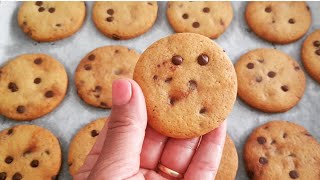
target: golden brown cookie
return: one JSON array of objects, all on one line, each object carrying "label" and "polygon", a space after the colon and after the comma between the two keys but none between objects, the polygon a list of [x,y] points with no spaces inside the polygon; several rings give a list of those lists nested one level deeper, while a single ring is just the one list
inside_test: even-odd
[{"label": "golden brown cookie", "polygon": [[222,156],[219,168],[216,175],[215,180],[234,180],[236,176],[238,168],[238,156],[236,148],[234,143],[230,137],[231,136],[227,135],[226,138],[225,142]]},{"label": "golden brown cookie", "polygon": [[187,32],[196,33],[206,36],[210,38],[218,38],[227,28],[230,24],[232,20],[233,16],[233,10],[231,2],[202,2],[198,1],[194,2],[188,1],[190,2],[175,1],[177,2],[168,2],[167,7],[167,17],[169,22],[174,30],[179,33],[183,32]]},{"label": "golden brown cookie", "polygon": [[304,41],[301,52],[301,55],[304,66],[308,72],[311,76],[312,77],[320,83],[320,29],[318,29],[308,36],[308,38]]},{"label": "golden brown cookie", "polygon": [[40,117],[50,112],[58,106],[65,96],[68,82],[67,74],[63,65],[53,58],[44,54],[25,54],[15,58],[0,68],[0,114],[15,120],[32,120]]},{"label": "golden brown cookie", "polygon": [[56,179],[60,169],[61,163],[61,151],[59,143],[56,137],[48,130],[44,128],[34,125],[18,125],[4,130],[0,132],[0,179],[3,180],[7,179],[18,180],[22,179],[31,180],[49,180]]},{"label": "golden brown cookie", "polygon": [[145,96],[149,125],[159,132],[167,136],[177,138],[188,138],[197,137],[207,133],[217,127],[224,121],[231,110],[235,101],[237,88],[236,74],[233,65],[223,49],[207,37],[198,34],[190,33],[178,33],[159,40],[146,49],[137,63],[134,73],[134,78],[140,86]]},{"label": "golden brown cookie", "polygon": [[83,58],[79,64],[76,71],[75,76],[75,81],[77,89],[78,95],[87,103],[96,107],[107,108],[111,108],[112,104],[112,82],[117,79],[122,78],[132,78],[133,73],[135,65],[140,55],[135,51],[123,46],[105,46],[96,49],[92,51]]},{"label": "golden brown cookie", "polygon": [[265,112],[284,112],[295,106],[301,99],[304,93],[306,82],[304,74],[298,63],[288,55],[278,50],[272,49],[255,49],[241,56],[239,61],[236,63],[235,68],[237,73],[238,83],[238,94],[241,99],[251,106]]},{"label": "golden brown cookie", "polygon": [[247,6],[245,14],[246,20],[250,28],[260,37],[268,41],[275,43],[281,44],[285,44],[293,42],[301,38],[308,30],[311,24],[311,14],[309,8],[305,2],[291,2],[249,2]]},{"label": "golden brown cookie", "polygon": [[152,26],[154,24],[157,17],[158,7],[157,2],[114,2],[110,1],[108,2],[95,2],[93,6],[92,13],[92,19],[96,27],[100,31],[105,35],[116,40],[123,39],[130,39],[138,36],[148,31]]},{"label": "golden brown cookie", "polygon": [[316,180],[320,178],[320,144],[309,134],[305,128],[294,123],[283,121],[271,121],[255,129],[249,137],[245,145],[243,154],[248,175],[250,179],[259,180],[269,180],[273,179],[290,180],[294,179],[309,180]]},{"label": "golden brown cookie", "polygon": [[87,156],[91,150],[95,143],[100,132],[104,126],[106,122],[107,118],[100,118],[88,124],[79,130],[75,136],[74,137],[70,144],[69,149],[68,159],[69,171],[71,175],[75,175],[83,164],[84,163]]},{"label": "golden brown cookie", "polygon": [[39,1],[33,1],[31,2],[25,2],[20,6],[18,14],[18,23],[22,30],[29,36],[33,39],[37,41],[44,42],[54,41],[62,39],[70,36],[79,30],[82,25],[85,18],[86,12],[86,8],[84,2],[71,2]]}]

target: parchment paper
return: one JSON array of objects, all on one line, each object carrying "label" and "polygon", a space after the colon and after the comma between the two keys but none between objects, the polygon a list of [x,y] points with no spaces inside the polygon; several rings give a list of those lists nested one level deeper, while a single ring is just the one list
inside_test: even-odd
[{"label": "parchment paper", "polygon": [[[17,8],[20,3],[16,2],[0,2],[0,65],[2,65],[11,58],[24,53],[45,53],[50,55],[57,59],[65,65],[69,78],[69,86],[67,95],[61,105],[49,114],[39,119],[29,122],[19,122],[10,120],[0,115],[0,130],[19,124],[35,124],[50,129],[59,139],[62,147],[63,155],[63,166],[60,174],[59,179],[71,179],[67,169],[67,158],[68,146],[71,139],[80,127],[97,118],[108,115],[110,112],[87,105],[77,96],[73,78],[75,70],[80,60],[90,51],[98,47],[106,45],[123,45],[136,50],[141,53],[151,44],[157,40],[174,33],[167,21],[166,16],[166,2],[158,2],[159,8],[157,21],[150,31],[139,37],[131,40],[117,41],[104,37],[95,27],[91,19],[91,12],[92,2],[87,2],[87,17],[80,31],[71,37],[63,40],[52,43],[38,43],[25,36],[17,24]],[[251,108],[238,99],[235,104],[234,108],[228,119],[228,131],[232,138],[236,144],[239,157],[239,168],[237,176],[238,180],[248,179],[245,173],[244,165],[242,157],[243,145],[247,137],[254,128],[270,120],[281,119],[297,123],[304,126],[319,142],[320,138],[320,121],[319,117],[320,107],[320,85],[313,80],[306,73],[307,81],[307,85],[305,94],[298,105],[286,113],[272,114],[263,113]],[[232,23],[227,30],[220,38],[215,41],[223,47],[233,62],[234,64],[241,55],[252,49],[266,47],[279,49],[292,56],[301,64],[300,55],[300,51],[301,45],[306,36],[294,43],[287,45],[273,45],[260,39],[252,32],[248,28],[244,18],[244,14],[246,2],[233,2],[234,16]],[[313,16],[313,23],[307,34],[320,27],[320,2],[308,2]]]}]

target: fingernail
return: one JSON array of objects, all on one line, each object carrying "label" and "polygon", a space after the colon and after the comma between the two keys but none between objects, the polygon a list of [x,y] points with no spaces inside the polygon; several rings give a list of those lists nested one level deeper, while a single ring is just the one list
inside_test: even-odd
[{"label": "fingernail", "polygon": [[115,80],[112,85],[112,104],[118,106],[127,104],[130,100],[132,95],[132,89],[131,84],[128,80],[124,79],[118,79],[120,80]]}]

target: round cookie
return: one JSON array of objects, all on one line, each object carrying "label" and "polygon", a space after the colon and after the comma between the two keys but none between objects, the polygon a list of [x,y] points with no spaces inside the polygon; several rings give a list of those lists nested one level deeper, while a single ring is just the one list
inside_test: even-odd
[{"label": "round cookie", "polygon": [[48,55],[42,54],[25,54],[15,58],[0,68],[0,114],[15,120],[32,120],[40,117],[50,112],[58,106],[65,96],[68,82],[67,74],[62,64]]},{"label": "round cookie", "polygon": [[284,180],[301,179],[312,180],[319,179],[320,175],[320,144],[309,134],[305,128],[294,123],[283,121],[271,121],[255,129],[249,137],[244,147],[244,158],[247,171],[250,179],[264,180],[271,179],[279,179]]},{"label": "round cookie", "polygon": [[237,73],[238,83],[238,94],[241,99],[251,106],[265,112],[284,112],[295,106],[301,99],[304,93],[306,82],[304,74],[298,63],[288,55],[278,50],[262,48],[263,49],[256,49],[249,52],[240,57],[240,60],[236,63],[235,68]]},{"label": "round cookie", "polygon": [[92,13],[92,18],[94,23],[98,30],[108,37],[112,38],[116,40],[125,39],[130,39],[138,36],[148,31],[152,26],[155,22],[157,17],[158,7],[157,2],[110,2],[95,2],[93,6]]},{"label": "round cookie", "polygon": [[167,7],[167,17],[169,22],[174,30],[179,33],[183,32],[187,32],[196,33],[206,36],[210,38],[218,38],[227,28],[230,24],[232,20],[233,16],[233,10],[231,2],[184,2],[178,1],[180,2],[168,2]]},{"label": "round cookie", "polygon": [[87,103],[93,106],[103,108],[111,108],[112,104],[112,82],[117,79],[122,78],[132,78],[133,73],[134,69],[136,63],[139,58],[140,54],[123,46],[105,46],[96,49],[92,51],[83,58],[79,64],[76,70],[75,77],[75,81],[77,89],[78,95]]},{"label": "round cookie", "polygon": [[59,143],[57,138],[48,130],[44,128],[34,125],[18,125],[4,130],[0,132],[0,142],[1,146],[0,151],[0,180],[11,179],[15,180],[26,179],[34,179],[51,180],[56,179],[60,169],[61,163],[61,151]]},{"label": "round cookie", "polygon": [[320,29],[318,29],[308,36],[306,40],[304,41],[301,52],[302,59],[304,66],[308,72],[311,76],[312,77],[320,83]]},{"label": "round cookie", "polygon": [[22,30],[29,36],[33,39],[40,42],[48,42],[63,39],[70,36],[79,30],[83,23],[85,18],[86,12],[85,2],[75,2],[35,1],[30,2],[25,2],[20,6],[18,14],[18,23]]},{"label": "round cookie", "polygon": [[81,128],[74,137],[70,144],[69,149],[68,159],[69,171],[71,175],[75,175],[83,164],[84,163],[87,156],[91,150],[94,145],[96,141],[100,131],[101,131],[105,124],[107,119],[106,118],[102,118],[94,121]]},{"label": "round cookie", "polygon": [[216,175],[215,180],[234,180],[236,176],[238,168],[238,156],[234,142],[232,140],[229,135],[227,135],[225,141],[223,152],[219,168]]},{"label": "round cookie", "polygon": [[312,19],[311,14],[309,8],[305,2],[249,2],[247,6],[245,14],[246,20],[250,28],[260,37],[270,42],[281,44],[285,44],[293,42],[301,38],[308,30],[311,24]]},{"label": "round cookie", "polygon": [[237,87],[236,74],[233,65],[223,49],[207,37],[198,34],[190,33],[178,33],[159,40],[146,49],[135,66],[134,79],[141,87],[145,97],[148,116],[148,121],[149,125],[162,134],[175,138],[189,138],[201,136],[218,127],[226,118],[233,106],[236,98]]}]

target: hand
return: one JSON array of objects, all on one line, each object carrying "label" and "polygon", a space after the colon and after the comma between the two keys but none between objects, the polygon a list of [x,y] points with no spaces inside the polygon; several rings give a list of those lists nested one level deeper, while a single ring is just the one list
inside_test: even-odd
[{"label": "hand", "polygon": [[177,172],[184,175],[184,179],[203,179],[213,180],[217,172],[219,165],[223,149],[226,133],[226,124],[225,122],[218,128],[202,137],[200,145],[199,138],[187,139],[182,140],[165,137],[147,126],[147,115],[145,102],[143,94],[137,83],[132,80],[122,79],[114,82],[112,87],[113,105],[110,120],[101,131],[96,143],[89,154],[84,164],[80,169],[77,175],[73,176],[75,180],[90,179],[96,180],[109,179],[124,179],[137,180],[148,179],[146,180],[176,179],[156,169],[159,162],[164,166]]}]

